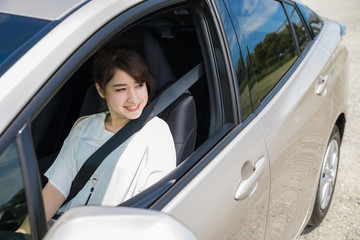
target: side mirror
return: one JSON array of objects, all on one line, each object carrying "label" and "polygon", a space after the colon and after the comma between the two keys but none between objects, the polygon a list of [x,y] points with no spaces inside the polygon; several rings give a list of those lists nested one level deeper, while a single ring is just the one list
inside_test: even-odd
[{"label": "side mirror", "polygon": [[83,240],[122,239],[172,239],[176,240],[179,239],[196,240],[196,236],[181,223],[173,217],[165,213],[157,211],[144,209],[117,207],[87,206],[71,209],[59,218],[46,235],[44,240],[58,240],[62,239],[73,240],[85,239]]}]

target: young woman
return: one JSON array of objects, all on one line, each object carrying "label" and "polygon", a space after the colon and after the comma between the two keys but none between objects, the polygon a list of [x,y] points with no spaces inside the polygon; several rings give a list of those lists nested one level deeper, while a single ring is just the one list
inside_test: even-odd
[{"label": "young woman", "polygon": [[159,118],[154,117],[141,129],[107,156],[81,191],[66,205],[62,206],[69,193],[72,181],[83,164],[88,158],[93,153],[115,133],[127,124],[130,120],[138,118],[148,103],[148,98],[154,93],[154,86],[147,67],[143,60],[135,51],[121,47],[103,48],[98,52],[94,61],[94,80],[97,91],[106,104],[107,111],[81,118],[75,123],[58,156],[52,165],[45,174],[49,180],[43,191],[43,196],[47,222],[57,213],[61,213],[75,206],[88,205],[102,205],[115,206],[135,195],[154,183],[171,171],[176,165],[176,157],[173,139],[167,124]]}]

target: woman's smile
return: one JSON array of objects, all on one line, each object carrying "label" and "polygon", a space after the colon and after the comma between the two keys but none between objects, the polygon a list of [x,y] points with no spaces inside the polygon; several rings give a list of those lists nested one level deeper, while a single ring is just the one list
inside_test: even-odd
[{"label": "woman's smile", "polygon": [[138,105],[130,106],[125,106],[124,108],[131,112],[134,112],[140,109],[140,104],[136,104]]}]

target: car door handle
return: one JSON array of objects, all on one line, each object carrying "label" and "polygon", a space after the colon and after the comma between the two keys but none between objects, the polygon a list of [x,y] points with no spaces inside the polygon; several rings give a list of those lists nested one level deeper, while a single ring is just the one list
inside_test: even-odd
[{"label": "car door handle", "polygon": [[321,96],[325,96],[326,94],[327,87],[328,83],[328,75],[322,76],[321,74],[318,81],[318,83],[316,85],[316,90],[315,90],[317,95]]},{"label": "car door handle", "polygon": [[[243,179],[239,184],[235,192],[235,197],[234,195],[235,200],[240,201],[250,196],[254,193],[263,174],[265,169],[266,164],[266,160],[265,157],[261,157],[252,167],[252,171],[253,171],[249,177],[245,177],[246,179]],[[245,169],[248,162],[244,164],[242,171],[243,173],[244,167]],[[244,178],[244,177],[243,175],[242,178]]]}]

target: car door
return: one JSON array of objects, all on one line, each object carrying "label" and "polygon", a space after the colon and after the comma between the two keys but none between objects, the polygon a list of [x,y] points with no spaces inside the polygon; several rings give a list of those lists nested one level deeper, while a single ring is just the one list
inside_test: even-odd
[{"label": "car door", "polygon": [[266,239],[290,239],[294,238],[303,224],[307,213],[313,204],[318,178],[318,173],[331,128],[330,118],[331,110],[331,97],[326,93],[326,83],[334,80],[333,71],[329,53],[320,47],[317,41],[310,42],[310,36],[295,6],[291,2],[271,1],[256,2],[250,1],[228,1],[233,14],[238,16],[237,33],[242,42],[244,50],[247,54],[246,59],[251,75],[250,80],[252,101],[255,112],[260,119],[269,153],[271,168],[271,188]]},{"label": "car door", "polygon": [[[242,112],[245,120],[234,125],[228,133],[225,129],[227,125],[220,127],[202,146],[210,146],[206,155],[182,178],[158,201],[151,208],[160,210],[173,216],[188,227],[199,239],[264,239],[267,215],[270,180],[269,162],[265,143],[259,119],[247,110]],[[209,62],[213,61],[212,68],[207,70],[218,74],[216,79],[219,83],[219,87],[222,91],[221,105],[227,104],[222,111],[234,111],[223,115],[236,115],[236,119],[241,119],[240,110],[244,106],[250,106],[250,101],[243,103],[249,95],[249,90],[246,86],[239,91],[242,82],[238,73],[242,68],[239,47],[236,41],[236,37],[224,5],[222,1],[216,1],[217,10],[208,5],[202,5],[202,21],[207,23],[206,27],[202,29],[204,35],[203,39],[209,39],[213,44],[206,54],[215,53],[208,58]],[[218,34],[225,34],[223,40],[219,40]],[[220,141],[216,142],[213,136],[220,136]],[[213,19],[221,19],[221,25]],[[195,152],[192,157],[196,157],[197,152]],[[201,146],[197,151],[201,153]],[[205,29],[211,29],[208,33]],[[228,56],[226,49],[230,52]],[[232,96],[231,100],[227,99]]]},{"label": "car door", "polygon": [[[178,185],[178,193],[176,185],[172,190],[172,194],[177,194],[161,210],[173,216],[183,223],[200,239],[264,239],[267,215],[270,175],[267,154],[259,120],[255,117],[245,128],[238,126],[199,163]],[[241,197],[240,193],[242,184],[246,186],[247,182],[253,183]],[[258,176],[255,171],[260,172]]]}]

